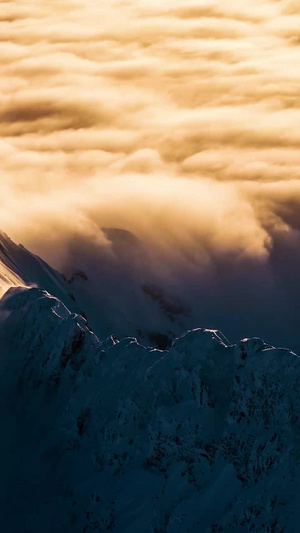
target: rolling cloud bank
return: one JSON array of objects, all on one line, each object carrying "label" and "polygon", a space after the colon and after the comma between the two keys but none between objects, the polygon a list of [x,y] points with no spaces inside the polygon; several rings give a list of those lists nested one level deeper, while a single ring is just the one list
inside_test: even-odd
[{"label": "rolling cloud bank", "polygon": [[[143,0],[96,2],[91,0],[34,2],[25,0],[19,6],[14,2],[0,2],[0,63],[1,67],[0,146],[1,167],[0,190],[0,228],[64,272],[73,265],[83,268],[100,268],[103,263],[116,265],[120,284],[135,279],[141,284],[150,280],[187,299],[195,311],[195,325],[222,329],[228,335],[261,335],[269,342],[283,344],[300,351],[298,338],[300,245],[300,94],[300,5],[298,0],[255,0],[245,5],[230,0],[201,2]],[[114,246],[106,228],[121,228],[134,234],[143,249],[138,252]]]}]

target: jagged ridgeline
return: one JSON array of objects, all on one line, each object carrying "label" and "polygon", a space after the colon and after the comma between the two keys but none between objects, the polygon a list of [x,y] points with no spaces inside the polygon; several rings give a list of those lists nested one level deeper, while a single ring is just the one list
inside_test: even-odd
[{"label": "jagged ridgeline", "polygon": [[[298,531],[300,478],[299,455],[300,423],[299,419],[300,361],[294,353],[268,345],[258,338],[243,340],[232,346],[221,332],[204,329],[191,330],[174,340],[167,351],[141,345],[134,337],[98,339],[68,292],[69,284],[38,258],[2,237],[1,262],[19,277],[23,286],[17,288],[14,282],[0,301],[1,379],[1,528],[5,533],[92,532],[139,533],[294,532]],[[151,288],[153,298],[163,301],[160,295]],[[26,286],[30,282],[40,286]],[[52,286],[55,296],[49,293]]]}]

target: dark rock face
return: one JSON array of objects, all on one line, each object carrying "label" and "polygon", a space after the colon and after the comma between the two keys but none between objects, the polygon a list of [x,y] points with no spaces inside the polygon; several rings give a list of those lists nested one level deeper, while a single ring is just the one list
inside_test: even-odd
[{"label": "dark rock face", "polygon": [[143,347],[131,336],[120,341],[112,337],[101,343],[90,330],[82,316],[71,313],[58,299],[39,289],[10,289],[1,303],[1,418],[4,428],[1,440],[1,466],[2,478],[1,511],[3,530],[7,533],[22,531],[33,533],[110,531],[117,533],[179,533],[248,532],[295,532],[299,518],[300,460],[300,369],[298,357],[287,350],[273,348],[259,339],[245,339],[233,347],[220,332],[200,329],[190,331],[175,341],[167,352]]},{"label": "dark rock face", "polygon": [[154,285],[145,284],[141,287],[143,292],[147,295],[154,301],[158,302],[162,311],[164,312],[168,319],[173,322],[176,316],[189,316],[189,311],[183,303],[178,300],[172,299],[174,300],[169,299],[165,296],[164,292],[161,288]]},{"label": "dark rock face", "polygon": [[151,344],[151,345],[155,346],[159,349],[164,350],[169,349],[172,343],[172,339],[166,335],[159,332],[150,332],[148,335],[149,340]]}]

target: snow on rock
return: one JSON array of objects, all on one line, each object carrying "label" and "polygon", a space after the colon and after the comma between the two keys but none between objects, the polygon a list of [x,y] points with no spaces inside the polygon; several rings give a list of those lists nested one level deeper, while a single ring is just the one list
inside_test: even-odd
[{"label": "snow on rock", "polygon": [[104,338],[114,332],[123,337],[129,333],[133,334],[157,347],[169,346],[173,338],[186,329],[180,320],[186,314],[179,301],[167,300],[159,288],[148,287],[148,291],[159,290],[158,302],[156,292],[150,298],[140,285],[138,272],[133,268],[135,263],[132,259],[133,252],[147,265],[146,248],[129,232],[106,228],[105,232],[111,240],[112,249],[122,255],[93,255],[96,250],[91,253],[92,257],[87,266],[88,273],[78,268],[77,246],[72,249],[69,266],[64,269],[64,275],[57,272],[39,257],[29,251],[21,245],[16,245],[7,235],[0,231],[0,297],[11,287],[26,286],[42,288],[61,300],[72,312],[83,314],[87,319],[93,330],[99,337]]},{"label": "snow on rock", "polygon": [[0,297],[11,287],[16,287],[24,285],[24,283],[22,279],[6,265],[4,263],[0,262]]},{"label": "snow on rock", "polygon": [[0,301],[1,403],[2,434],[1,439],[1,528],[7,533],[85,532],[146,533],[296,532],[299,523],[300,456],[300,360],[292,352],[267,345],[260,339],[244,339],[233,347],[220,332],[203,329],[189,331],[174,342],[168,352],[141,346],[133,336],[119,340],[112,336],[102,342],[92,333],[83,316],[69,311],[61,301],[44,290],[24,287],[10,289]]},{"label": "snow on rock", "polygon": [[61,274],[52,268],[39,257],[29,251],[21,245],[16,245],[7,235],[0,231],[0,297],[11,287],[27,286],[38,287],[45,289],[58,298],[74,312],[79,312],[79,308],[74,301],[74,297],[70,291],[70,288]]}]

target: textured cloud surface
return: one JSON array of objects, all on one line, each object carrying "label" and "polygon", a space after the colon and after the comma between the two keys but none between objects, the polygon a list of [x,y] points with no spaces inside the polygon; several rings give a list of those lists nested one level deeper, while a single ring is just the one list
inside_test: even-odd
[{"label": "textured cloud surface", "polygon": [[89,219],[102,224],[122,225],[135,231],[164,239],[189,237],[192,231],[214,246],[262,255],[270,244],[270,233],[274,228],[287,231],[287,224],[297,225],[300,168],[299,161],[300,122],[299,71],[300,6],[298,2],[257,1],[242,7],[235,2],[177,2],[123,1],[99,2],[89,1],[45,2],[41,3],[25,0],[18,6],[12,2],[1,2],[0,26],[1,98],[1,225],[26,240],[36,239],[34,226],[40,220],[50,225],[42,229],[51,233],[63,230],[77,214],[76,229]]},{"label": "textured cloud surface", "polygon": [[98,228],[110,226],[128,229],[149,242],[154,250],[178,262],[187,257],[199,266],[209,264],[217,258],[249,259],[267,263],[277,242],[297,242],[300,223],[300,92],[300,4],[298,0],[255,0],[251,2],[186,0],[113,0],[96,2],[92,0],[43,1],[25,0],[19,3],[1,1],[0,24],[1,105],[0,109],[1,201],[0,226],[13,237],[56,262],[70,236],[83,233],[105,245],[106,240]]}]

